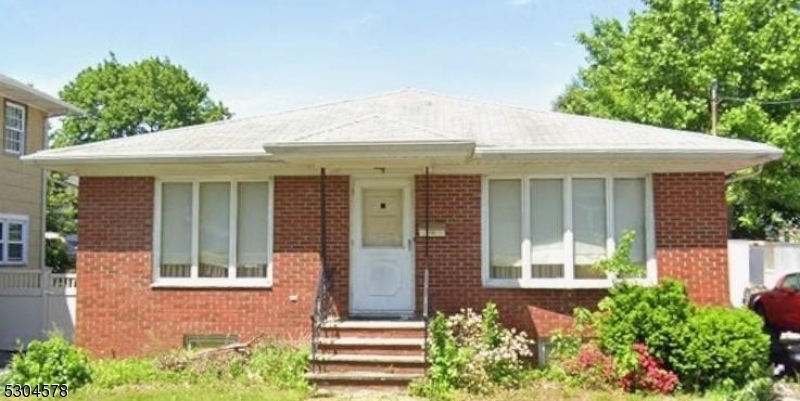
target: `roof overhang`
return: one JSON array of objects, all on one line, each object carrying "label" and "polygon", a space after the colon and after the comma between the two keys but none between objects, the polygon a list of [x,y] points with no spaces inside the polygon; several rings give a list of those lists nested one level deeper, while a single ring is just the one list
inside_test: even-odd
[{"label": "roof overhang", "polygon": [[477,173],[494,169],[523,168],[533,171],[557,171],[583,172],[630,170],[645,172],[719,172],[730,173],[779,159],[783,153],[780,149],[767,146],[751,151],[726,151],[718,149],[682,149],[666,150],[635,148],[613,150],[574,147],[568,148],[540,148],[534,149],[479,147],[472,141],[460,140],[440,140],[442,141],[325,142],[267,143],[260,149],[212,152],[170,152],[127,154],[94,154],[86,150],[80,154],[61,153],[59,149],[23,156],[22,160],[28,164],[78,175],[98,175],[121,174],[151,175],[166,170],[200,174],[212,172],[234,172],[239,168],[263,172],[265,168],[277,172],[316,166],[342,169],[369,166],[394,167],[439,166],[438,171]]},{"label": "roof overhang", "polygon": [[261,162],[275,161],[271,156],[262,152],[221,152],[217,153],[211,152],[199,153],[195,152],[189,153],[169,152],[171,153],[145,154],[127,155],[123,154],[91,155],[69,155],[65,156],[54,153],[41,154],[37,153],[20,157],[24,163],[48,168],[64,165],[111,165],[183,163],[212,163],[225,162],[229,163],[262,161]]},{"label": "roof overhang", "polygon": [[440,141],[423,141],[341,142],[307,142],[285,143],[268,143],[263,145],[264,151],[277,159],[287,162],[307,162],[311,160],[332,162],[341,161],[346,161],[350,162],[358,160],[364,161],[394,159],[419,159],[429,161],[444,160],[465,162],[474,155],[476,145],[474,141],[460,140],[442,140]]},{"label": "roof overhang", "polygon": [[45,111],[48,117],[55,117],[65,115],[76,115],[85,113],[83,110],[62,100],[41,91],[7,76],[0,74],[0,94],[12,101],[22,103],[36,108]]},{"label": "roof overhang", "polygon": [[555,160],[572,160],[576,162],[589,161],[614,163],[623,161],[630,162],[648,162],[663,169],[672,164],[668,171],[682,170],[687,172],[696,171],[718,171],[730,173],[746,168],[765,164],[781,158],[784,151],[764,145],[764,149],[748,151],[727,151],[716,149],[674,149],[664,150],[640,148],[627,148],[612,150],[574,147],[566,148],[548,148],[530,149],[508,148],[477,148],[474,157],[476,161],[487,164],[502,163],[510,164],[523,163],[534,160],[540,161]]}]

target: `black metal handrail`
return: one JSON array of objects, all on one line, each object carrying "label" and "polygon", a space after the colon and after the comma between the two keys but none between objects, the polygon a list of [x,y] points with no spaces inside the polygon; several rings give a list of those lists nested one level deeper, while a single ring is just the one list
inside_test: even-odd
[{"label": "black metal handrail", "polygon": [[325,266],[321,266],[317,284],[316,292],[310,316],[311,318],[312,340],[311,360],[314,361],[318,350],[318,344],[320,336],[320,331],[324,322],[330,317],[332,278],[329,270]]},{"label": "black metal handrail", "polygon": [[[320,329],[329,316],[331,310],[332,296],[332,274],[328,266],[327,239],[327,210],[326,169],[321,167],[320,172],[320,260],[320,269],[315,296],[311,312],[312,338],[311,360],[315,361],[318,348],[318,344],[320,336]],[[314,362],[313,366],[319,366]]]}]

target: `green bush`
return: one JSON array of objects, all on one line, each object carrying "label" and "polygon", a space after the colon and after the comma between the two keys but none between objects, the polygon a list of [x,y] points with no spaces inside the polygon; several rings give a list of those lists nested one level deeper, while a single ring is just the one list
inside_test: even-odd
[{"label": "green bush", "polygon": [[733,392],[734,393],[730,396],[726,398],[730,401],[771,401],[775,398],[773,386],[774,384],[772,378],[766,377],[760,378],[750,382],[741,389]]},{"label": "green bush", "polygon": [[265,343],[257,346],[253,353],[243,367],[242,374],[251,378],[258,378],[263,382],[275,388],[282,389],[305,389],[309,386],[304,376],[307,370],[309,353],[307,349],[301,349],[287,345],[275,343]]},{"label": "green bush", "polygon": [[26,349],[22,349],[12,358],[9,375],[6,380],[10,383],[29,384],[34,385],[44,383],[56,383],[68,385],[70,389],[76,389],[90,382],[91,377],[88,357],[85,352],[70,344],[60,333],[55,332],[50,334],[46,341],[35,340],[30,342]]},{"label": "green bush", "polygon": [[[591,313],[584,309],[575,309],[575,323],[570,331],[556,333],[552,336],[551,371],[568,383],[601,387],[611,382],[610,363],[605,356],[612,357],[616,377],[634,379],[641,376],[651,380],[644,386],[627,387],[659,388],[663,393],[674,388],[674,373],[684,390],[695,391],[715,390],[733,394],[732,390],[748,385],[748,390],[736,393],[738,397],[762,396],[769,389],[761,379],[767,377],[769,337],[761,332],[763,324],[760,318],[750,311],[719,307],[699,309],[689,301],[685,286],[677,281],[663,280],[656,286],[645,286],[625,280],[617,280],[607,296],[599,302],[597,313]],[[626,233],[613,256],[598,263],[595,268],[619,277],[635,275],[636,265],[631,263],[629,256],[633,235]],[[646,358],[636,355],[635,348],[646,351]],[[599,351],[590,347],[596,342],[600,346]],[[640,376],[644,372],[651,372],[655,375]],[[653,383],[660,383],[664,386],[649,386]],[[636,384],[636,380],[628,380],[629,384]]]},{"label": "green bush", "polygon": [[238,382],[245,384],[259,384],[274,389],[303,390],[309,388],[305,378],[308,361],[308,350],[278,343],[266,342],[255,345],[251,352],[223,354],[206,358],[196,358],[197,354],[185,351],[170,352],[153,359],[132,358],[95,360],[91,362],[92,380],[93,386],[106,389],[129,385],[147,384],[178,383]]},{"label": "green bush", "polygon": [[145,359],[131,358],[125,359],[104,359],[94,360],[90,363],[92,375],[92,385],[101,388],[112,388],[125,385],[177,382],[181,376],[175,372],[159,369],[153,361]]},{"label": "green bush", "polygon": [[74,270],[75,266],[75,258],[69,255],[67,245],[60,237],[55,239],[46,239],[45,258],[46,266],[50,267],[54,273],[63,273],[67,271]]},{"label": "green bush", "polygon": [[430,368],[426,379],[414,385],[411,390],[414,394],[436,398],[445,397],[451,390],[462,389],[472,393],[488,393],[496,387],[510,388],[519,385],[525,373],[523,358],[532,356],[530,348],[532,343],[525,334],[504,328],[500,322],[500,315],[495,304],[489,302],[480,316],[469,309],[448,318],[439,312],[431,323],[429,341],[429,354]]},{"label": "green bush", "polygon": [[760,317],[749,310],[720,307],[701,308],[681,326],[675,339],[677,345],[666,360],[680,377],[685,389],[702,390],[718,387],[741,388],[750,381],[764,377],[767,368],[770,339],[762,330],[763,323]]},{"label": "green bush", "polygon": [[630,257],[632,247],[635,241],[636,231],[626,231],[619,240],[613,254],[609,257],[603,258],[591,267],[596,270],[609,274],[616,278],[635,277],[643,277],[645,270],[643,266],[632,261]]},{"label": "green bush", "polygon": [[645,343],[650,354],[663,361],[667,361],[672,352],[682,344],[676,340],[684,323],[694,313],[694,309],[687,296],[685,287],[680,281],[664,280],[654,286],[644,286],[628,283],[619,283],[610,290],[609,295],[598,304],[599,311],[596,321],[596,333],[602,349],[615,357],[621,370],[630,370],[638,361],[631,348],[634,343]]}]

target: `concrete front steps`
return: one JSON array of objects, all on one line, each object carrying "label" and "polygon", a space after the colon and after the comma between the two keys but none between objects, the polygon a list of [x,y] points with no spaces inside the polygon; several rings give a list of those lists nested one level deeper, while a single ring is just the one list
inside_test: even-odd
[{"label": "concrete front steps", "polygon": [[317,340],[317,353],[311,361],[311,371],[306,377],[317,386],[390,387],[403,387],[415,379],[423,376],[425,372],[424,341],[424,323],[420,321],[350,321],[324,322],[320,328],[320,336]]}]

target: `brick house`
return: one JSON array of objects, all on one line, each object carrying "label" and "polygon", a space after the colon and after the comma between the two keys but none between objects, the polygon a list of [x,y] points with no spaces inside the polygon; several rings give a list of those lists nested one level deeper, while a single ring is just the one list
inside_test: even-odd
[{"label": "brick house", "polygon": [[181,346],[187,334],[235,334],[244,340],[260,333],[293,338],[315,334],[308,313],[346,323],[357,317],[370,324],[388,318],[414,320],[434,311],[454,312],[463,307],[479,308],[491,299],[497,303],[506,321],[541,339],[569,322],[573,307],[595,305],[612,281],[590,267],[611,251],[623,231],[637,231],[632,257],[646,267],[645,283],[671,276],[685,281],[694,300],[708,304],[727,304],[727,255],[726,178],[736,171],[780,158],[781,150],[763,144],[622,122],[533,110],[412,90],[405,90],[378,96],[311,107],[260,117],[237,119],[38,153],[23,158],[29,163],[81,176],[77,343],[99,356],[139,354]]}]

